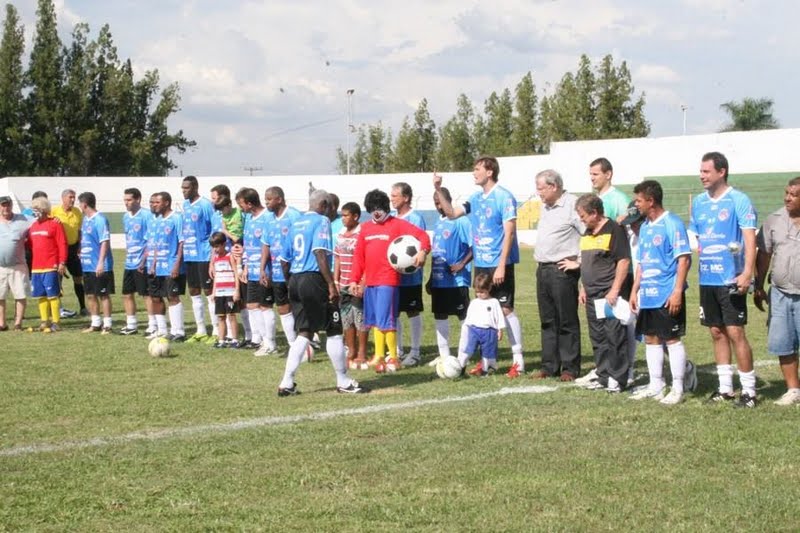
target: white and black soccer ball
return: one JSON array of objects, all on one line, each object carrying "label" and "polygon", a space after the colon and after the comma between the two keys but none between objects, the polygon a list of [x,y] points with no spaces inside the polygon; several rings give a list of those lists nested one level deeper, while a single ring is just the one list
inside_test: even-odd
[{"label": "white and black soccer ball", "polygon": [[171,345],[169,340],[163,337],[156,337],[150,341],[148,347],[148,351],[151,356],[156,358],[161,357],[169,357],[171,350]]},{"label": "white and black soccer ball", "polygon": [[413,236],[409,235],[403,235],[393,240],[387,248],[387,259],[394,270],[401,274],[410,274],[415,272],[420,269],[414,265],[414,258],[421,249],[421,244],[419,240]]},{"label": "white and black soccer ball", "polygon": [[453,356],[440,356],[435,367],[437,375],[443,379],[455,379],[461,376],[463,371],[462,367],[457,358]]}]

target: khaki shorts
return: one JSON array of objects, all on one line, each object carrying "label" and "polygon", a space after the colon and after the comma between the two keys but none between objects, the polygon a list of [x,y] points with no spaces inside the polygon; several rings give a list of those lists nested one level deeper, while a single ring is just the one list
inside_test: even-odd
[{"label": "khaki shorts", "polygon": [[28,272],[26,264],[7,267],[0,266],[0,300],[6,300],[9,290],[15,300],[20,300],[25,299],[29,296],[30,290],[30,285]]}]

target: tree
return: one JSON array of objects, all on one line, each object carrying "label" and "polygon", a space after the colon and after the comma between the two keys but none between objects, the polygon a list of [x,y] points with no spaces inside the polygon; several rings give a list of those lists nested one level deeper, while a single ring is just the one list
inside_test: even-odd
[{"label": "tree", "polygon": [[627,64],[623,61],[619,68],[615,67],[611,56],[607,55],[603,59],[599,68],[596,83],[596,134],[599,139],[644,137],[648,135],[650,130],[649,124],[643,119],[644,95],[640,95],[638,99],[633,103],[634,90]]},{"label": "tree", "polygon": [[30,124],[30,142],[31,172],[36,175],[61,175],[61,94],[61,71],[62,67],[61,44],[57,31],[55,10],[52,0],[38,0],[36,32],[27,75],[27,80],[30,88],[27,99],[27,111]]},{"label": "tree", "polygon": [[538,119],[537,108],[538,100],[531,72],[528,72],[517,85],[515,90],[514,105],[515,112],[512,121],[512,131],[510,143],[510,154],[515,155],[530,155],[537,152],[539,145]]},{"label": "tree", "polygon": [[28,162],[25,147],[26,142],[25,113],[23,94],[24,80],[22,57],[24,50],[24,28],[20,22],[18,14],[13,5],[7,4],[2,39],[0,43],[0,176],[23,175],[27,173]]},{"label": "tree", "polygon": [[485,153],[490,154],[496,157],[508,155],[511,153],[510,145],[512,130],[512,126],[513,106],[510,91],[505,88],[499,97],[494,91],[485,102],[486,128]]},{"label": "tree", "polygon": [[474,143],[472,133],[475,118],[472,102],[462,93],[458,98],[456,114],[446,122],[439,132],[439,143],[436,155],[436,166],[438,170],[447,171],[465,171],[470,169],[475,159]]},{"label": "tree", "polygon": [[736,131],[747,131],[779,128],[779,124],[773,115],[773,100],[768,98],[745,98],[740,102],[731,101],[721,104],[721,107],[729,116],[732,121],[719,131],[725,132]]},{"label": "tree", "polygon": [[413,125],[406,116],[397,137],[391,164],[391,172],[421,172],[432,171],[434,167],[437,138],[435,123],[430,116],[427,106],[427,100],[423,98],[415,112]]}]

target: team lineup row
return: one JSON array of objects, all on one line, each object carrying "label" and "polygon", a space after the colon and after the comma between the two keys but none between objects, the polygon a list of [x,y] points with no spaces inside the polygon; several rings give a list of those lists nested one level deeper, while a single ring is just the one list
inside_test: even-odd
[{"label": "team lineup row", "polygon": [[[279,395],[295,394],[294,375],[318,331],[327,330],[326,348],[337,375],[338,391],[363,393],[366,389],[347,376],[347,368],[373,368],[380,373],[420,363],[423,271],[401,276],[390,266],[385,249],[397,236],[414,235],[422,245],[414,261],[421,266],[431,254],[431,275],[424,287],[431,297],[440,357],[450,357],[448,315],[462,320],[457,358],[462,369],[477,350],[482,356],[470,374],[484,375],[495,372],[497,341],[506,330],[513,358],[509,378],[525,373],[520,322],[514,312],[514,266],[519,260],[515,198],[498,184],[499,165],[489,156],[475,162],[472,179],[480,189],[462,205],[454,205],[440,175],[433,178],[435,204],[441,216],[429,240],[423,218],[412,209],[412,189],[405,183],[394,184],[389,195],[375,189],[363,201],[370,218],[359,224],[361,208],[351,201],[339,208],[335,195],[313,190],[306,214],[287,205],[280,187],[267,188],[263,206],[258,191],[242,188],[233,199],[225,184],[211,188],[210,200],[200,197],[194,176],[182,180],[183,212],[175,213],[169,193],[152,194],[149,209],[142,209],[139,190],[125,190],[126,265],[122,288],[128,320],[122,334],[137,332],[135,293],[146,297],[150,336],[167,335],[167,312],[172,340],[237,346],[236,313],[241,307],[246,343],[258,347],[257,356],[275,353],[276,318],[280,319],[290,347]],[[577,197],[565,191],[559,173],[547,169],[536,176],[536,191],[543,204],[535,249],[538,306],[541,318],[542,368],[533,377],[577,381],[588,388],[618,392],[629,386],[635,358],[636,334],[644,339],[650,383],[630,396],[635,399],[655,398],[666,404],[677,404],[695,380],[681,340],[686,322],[684,291],[692,257],[685,225],[662,206],[663,193],[657,181],[643,181],[634,188],[634,202],[610,184],[614,172],[609,161],[601,157],[589,165],[594,194]],[[755,277],[757,306],[771,298],[770,352],[780,357],[788,392],[779,402],[800,402],[797,380],[797,327],[790,322],[775,324],[775,299],[782,296],[784,307],[797,306],[796,269],[784,258],[796,256],[798,182],[787,185],[785,208],[769,216],[766,224],[787,226],[760,232],[761,246],[756,246],[757,215],[746,195],[728,185],[728,161],[714,151],[701,159],[700,180],[706,192],[693,199],[689,231],[697,234],[702,322],[711,332],[720,385],[709,400],[753,408],[757,404],[751,350],[745,334],[747,290]],[[111,332],[110,295],[115,291],[107,219],[96,210],[94,195],[85,192],[78,197],[80,209],[62,204],[62,224],[54,223],[46,198],[33,201],[35,220],[29,228],[33,297],[38,298],[43,330],[57,328],[59,280],[77,252],[81,269],[72,278],[83,277],[91,323],[85,331]],[[584,304],[596,369],[580,379],[580,329],[577,309]],[[197,329],[192,338],[185,335],[181,298],[188,284]],[[410,352],[403,354],[399,315],[406,312],[411,328]],[[732,354],[736,354],[742,393],[734,396]],[[762,289],[771,258],[775,274],[770,296]],[[662,368],[667,353],[673,379],[667,395]],[[612,313],[629,301],[634,319],[620,319]],[[376,355],[367,362],[367,331],[373,330]],[[81,225],[70,243],[68,233],[77,217]],[[214,322],[210,335],[205,324],[206,307]],[[477,297],[469,302],[471,280]]]}]

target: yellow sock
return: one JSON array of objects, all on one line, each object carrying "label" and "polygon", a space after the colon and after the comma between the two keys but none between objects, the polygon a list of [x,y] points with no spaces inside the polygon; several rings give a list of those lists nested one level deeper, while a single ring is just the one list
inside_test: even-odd
[{"label": "yellow sock", "polygon": [[389,353],[389,359],[397,359],[397,334],[395,330],[385,331],[385,338],[387,345]]},{"label": "yellow sock", "polygon": [[45,297],[41,297],[38,302],[38,306],[41,322],[44,323],[48,322],[48,318],[49,308],[50,308],[48,299]]},{"label": "yellow sock", "polygon": [[50,311],[52,316],[52,323],[57,324],[60,322],[60,298],[57,297],[48,299]]},{"label": "yellow sock", "polygon": [[374,339],[375,349],[375,361],[383,361],[386,347],[386,338],[385,333],[377,328],[373,328]]}]

